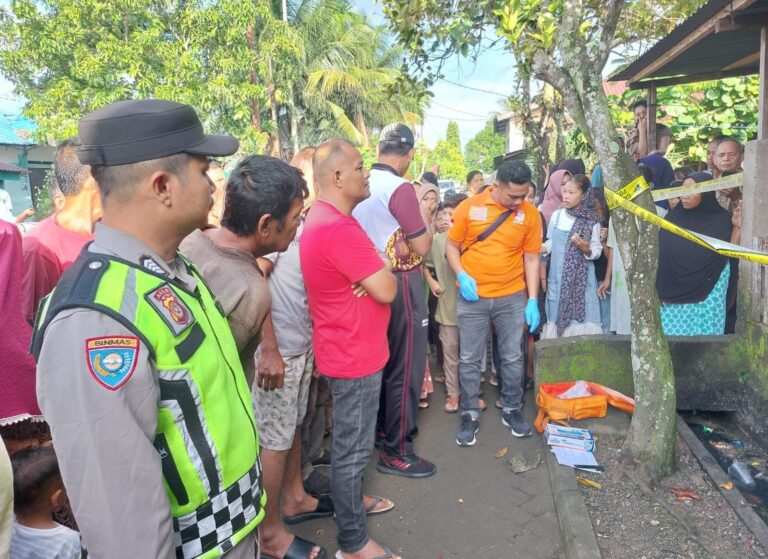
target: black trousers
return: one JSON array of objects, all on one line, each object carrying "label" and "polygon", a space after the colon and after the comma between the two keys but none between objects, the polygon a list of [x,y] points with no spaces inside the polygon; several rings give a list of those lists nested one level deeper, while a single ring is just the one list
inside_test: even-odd
[{"label": "black trousers", "polygon": [[382,438],[384,452],[390,455],[405,456],[413,453],[412,442],[416,427],[419,397],[425,374],[428,337],[428,316],[425,295],[424,281],[420,269],[407,272],[395,272],[398,284],[398,293],[391,305],[391,316],[388,329],[389,359],[383,371],[381,394],[377,425],[377,431]]}]

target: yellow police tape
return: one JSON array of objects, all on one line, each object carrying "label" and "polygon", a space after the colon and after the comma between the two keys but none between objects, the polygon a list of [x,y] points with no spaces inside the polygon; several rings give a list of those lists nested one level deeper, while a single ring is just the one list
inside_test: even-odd
[{"label": "yellow police tape", "polygon": [[[708,249],[727,257],[744,259],[764,265],[768,265],[768,254],[746,249],[738,245],[716,239],[684,229],[660,217],[654,212],[649,211],[639,206],[633,202],[619,195],[622,191],[635,193],[635,197],[641,192],[648,189],[647,183],[643,177],[639,177],[634,181],[618,191],[614,192],[606,188],[605,195],[609,206],[620,207],[648,222]],[[631,188],[634,183],[639,183]]]},{"label": "yellow police tape", "polygon": [[687,196],[692,194],[708,192],[724,189],[736,188],[743,186],[743,173],[740,173],[691,185],[655,190],[651,193],[655,202],[680,197]]},{"label": "yellow police tape", "polygon": [[[700,183],[677,187],[656,190],[652,191],[653,198],[656,202],[695,194],[739,187],[743,186],[743,173],[738,173],[727,177],[723,177]],[[640,194],[649,188],[644,178],[640,176],[615,193],[625,199],[632,200]],[[613,209],[619,205],[615,202],[608,202],[609,209]]]}]

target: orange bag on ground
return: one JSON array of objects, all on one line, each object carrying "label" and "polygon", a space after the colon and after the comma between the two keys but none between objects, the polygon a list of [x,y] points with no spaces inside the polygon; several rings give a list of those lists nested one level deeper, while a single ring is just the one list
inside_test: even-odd
[{"label": "orange bag on ground", "polygon": [[[538,432],[543,432],[546,425],[550,420],[567,425],[568,420],[574,419],[576,420],[594,417],[606,417],[608,404],[631,414],[634,410],[634,400],[619,392],[594,382],[584,381],[571,381],[556,383],[541,383],[536,399],[539,410],[534,426]],[[589,395],[563,399],[558,397],[578,385],[581,391]]]}]

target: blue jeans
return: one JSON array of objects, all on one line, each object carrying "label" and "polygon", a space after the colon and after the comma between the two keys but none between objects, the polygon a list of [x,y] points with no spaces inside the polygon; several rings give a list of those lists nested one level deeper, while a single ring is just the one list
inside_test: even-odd
[{"label": "blue jeans", "polygon": [[611,298],[610,294],[606,294],[605,299],[599,299],[600,312],[601,320],[601,324],[604,335],[611,335]]},{"label": "blue jeans", "polygon": [[331,459],[332,463],[331,480],[335,509],[335,516],[338,532],[337,538],[340,549],[344,552],[353,553],[363,548],[369,542],[363,498],[363,473],[373,451],[375,430],[383,373],[379,371],[366,377],[349,379],[328,378],[331,390],[333,426],[331,448]]},{"label": "blue jeans", "polygon": [[457,304],[458,325],[460,334],[460,349],[459,372],[461,392],[461,413],[470,415],[474,418],[479,418],[479,409],[480,369],[482,354],[485,350],[488,327],[491,322],[495,329],[501,368],[497,372],[500,387],[503,412],[520,409],[523,395],[522,385],[523,365],[522,343],[526,297],[524,291],[512,295],[495,298],[481,298],[475,302],[468,302],[459,294]]}]

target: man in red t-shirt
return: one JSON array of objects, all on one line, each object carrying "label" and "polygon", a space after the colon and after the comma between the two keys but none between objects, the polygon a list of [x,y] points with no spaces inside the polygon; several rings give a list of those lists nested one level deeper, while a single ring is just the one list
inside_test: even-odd
[{"label": "man in red t-shirt", "polygon": [[383,368],[389,357],[387,331],[390,315],[389,305],[396,296],[397,283],[363,229],[351,215],[354,207],[370,195],[367,172],[357,149],[346,141],[332,141],[318,147],[313,158],[313,169],[320,194],[306,218],[300,249],[301,266],[306,285],[310,312],[314,325],[313,340],[318,371],[329,379],[333,401],[332,480],[340,556],[344,559],[370,559],[374,557],[391,556],[391,552],[369,538],[366,527],[362,485],[364,470],[372,452]]},{"label": "man in red t-shirt", "polygon": [[76,152],[81,143],[75,138],[63,141],[57,149],[53,170],[54,178],[64,197],[63,207],[57,212],[43,220],[23,238],[23,249],[24,271],[21,291],[22,307],[28,322],[33,323],[40,300],[53,290],[63,273],[79,255],[84,245],[93,240],[93,225],[101,216],[101,202],[97,185],[91,175],[89,165],[82,165],[77,158]]}]

